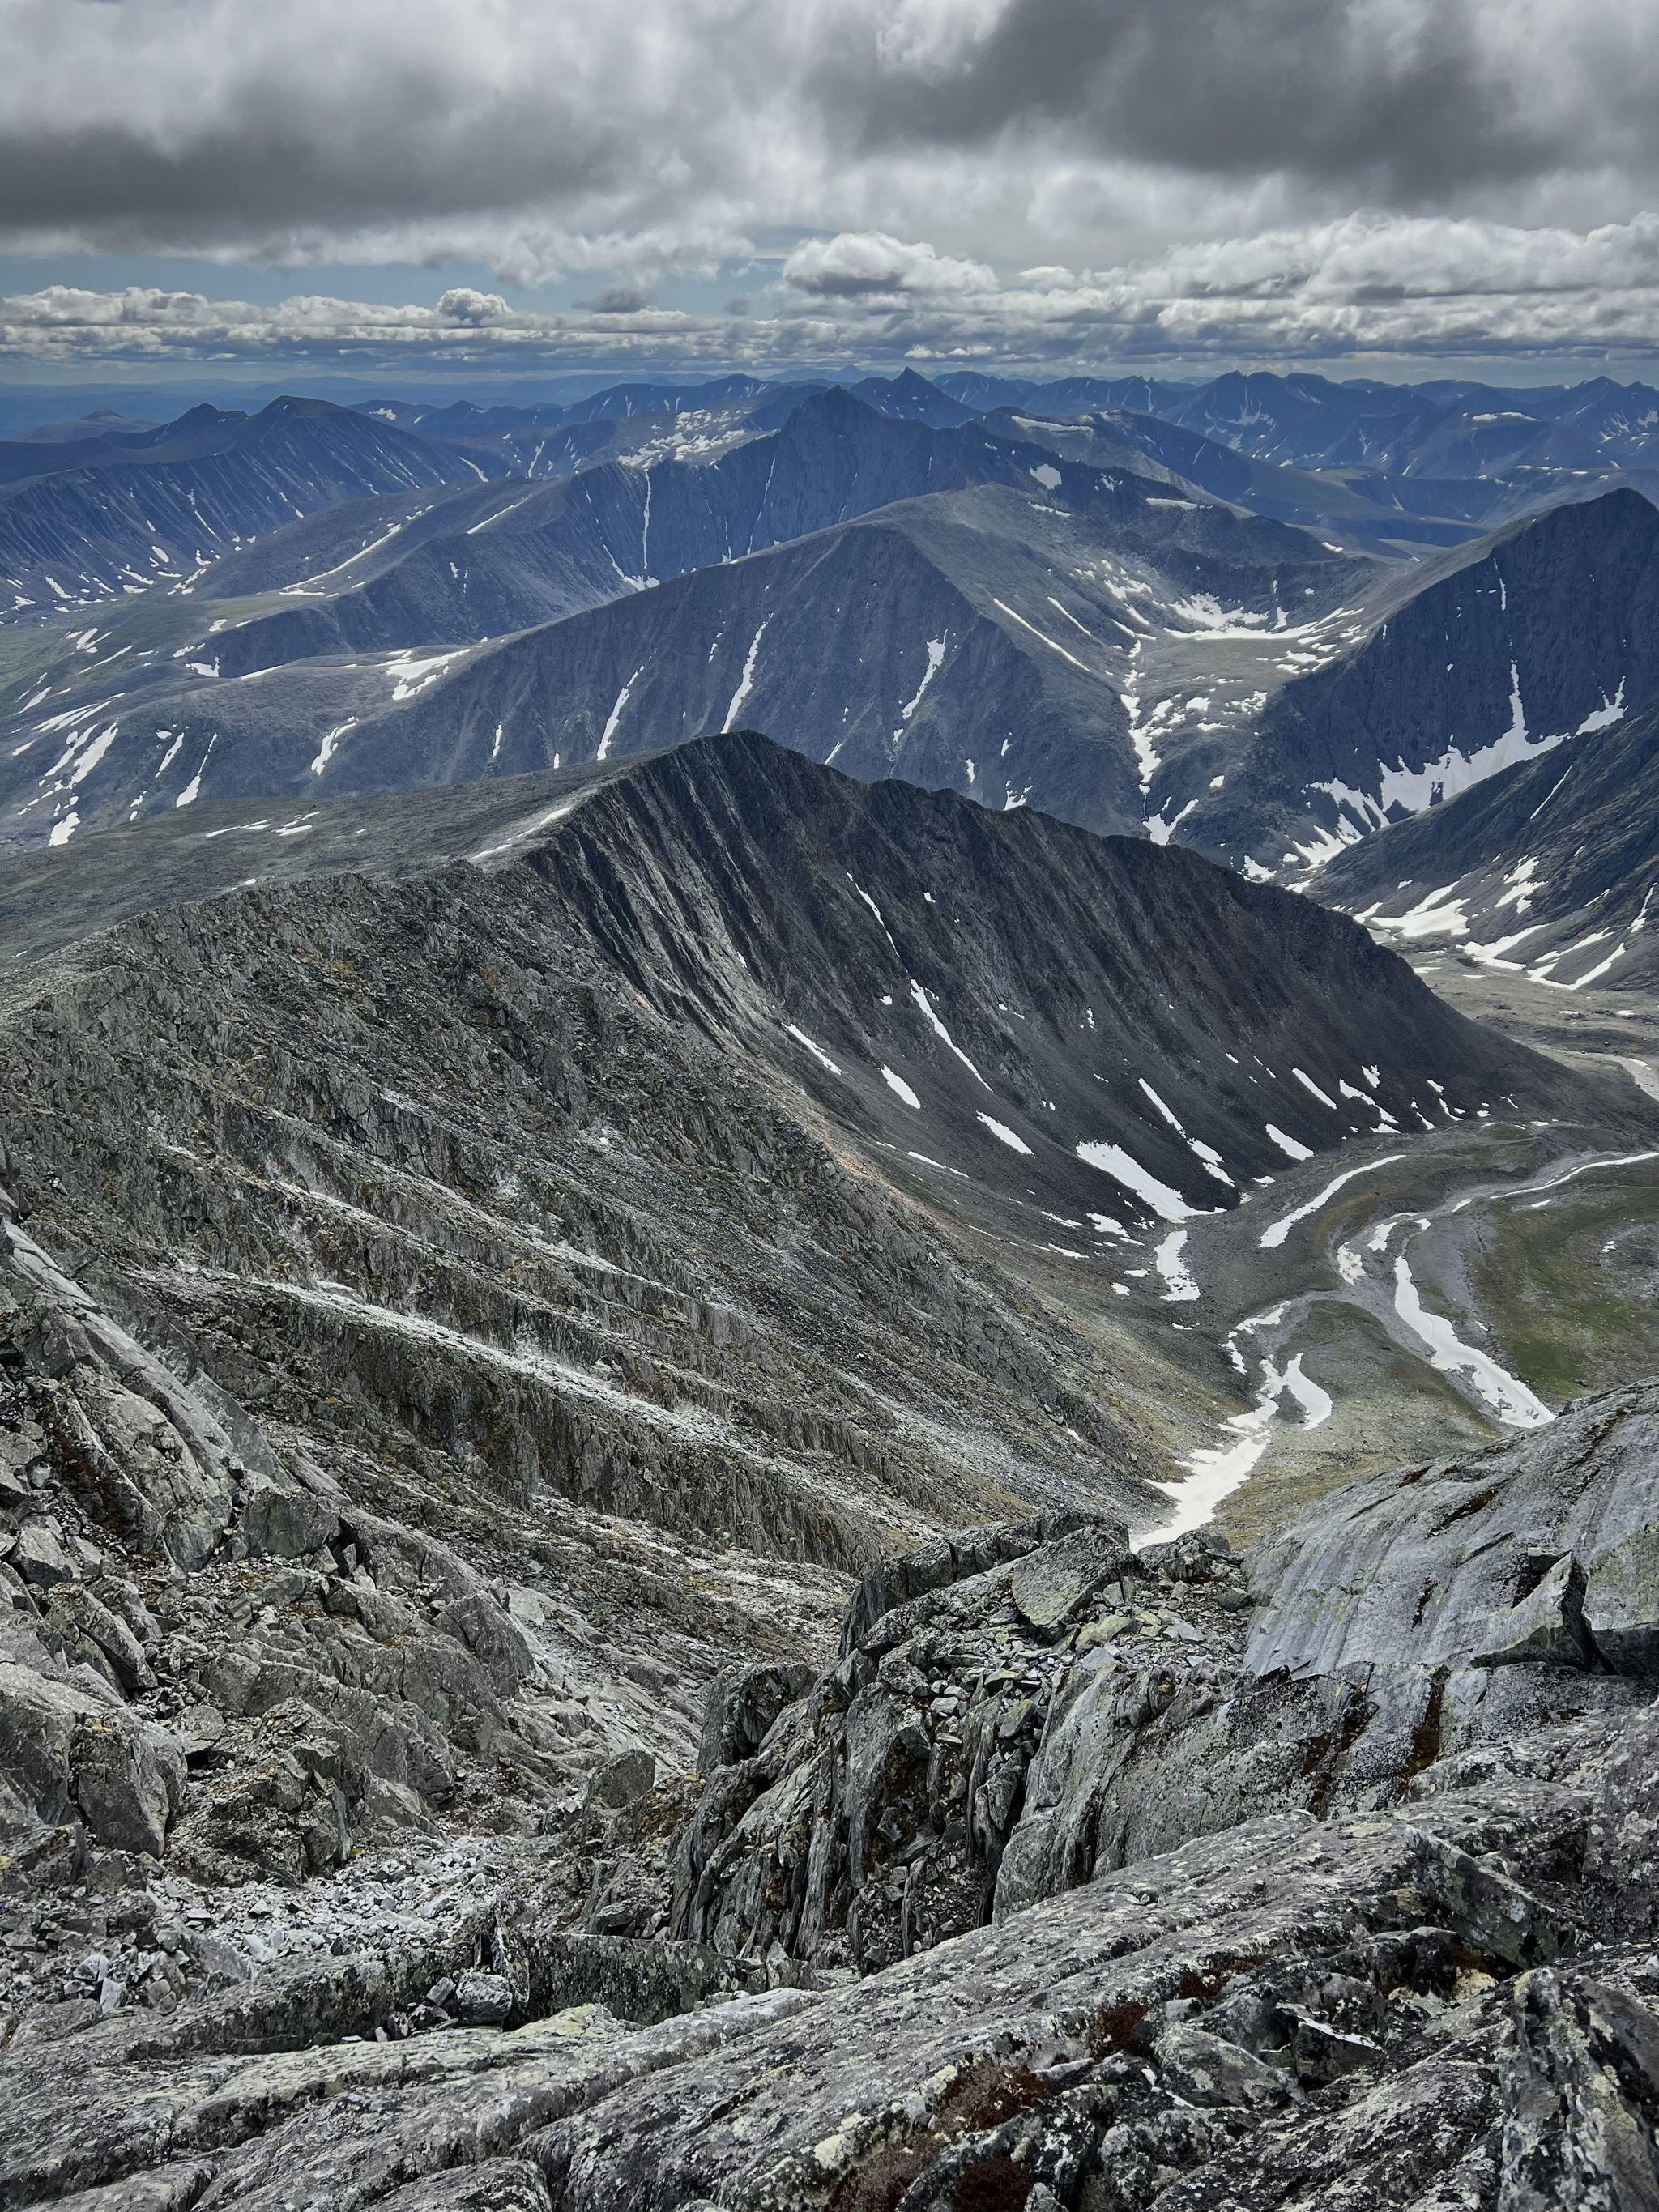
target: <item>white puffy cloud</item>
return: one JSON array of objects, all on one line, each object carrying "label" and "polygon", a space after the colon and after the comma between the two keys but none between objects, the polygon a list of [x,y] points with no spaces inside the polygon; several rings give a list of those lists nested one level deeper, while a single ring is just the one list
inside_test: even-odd
[{"label": "white puffy cloud", "polygon": [[929,243],[905,243],[884,233],[840,233],[831,238],[803,242],[782,263],[782,284],[803,298],[826,302],[857,302],[868,307],[933,298],[981,296],[996,289],[994,272],[981,263],[939,256]]},{"label": "white puffy cloud", "polygon": [[1143,262],[1097,271],[1040,264],[1005,282],[988,265],[873,231],[805,242],[738,313],[702,316],[654,306],[641,289],[617,287],[567,313],[538,313],[510,307],[500,295],[452,289],[434,306],[366,303],[306,294],[271,305],[211,300],[198,293],[137,289],[104,293],[58,286],[0,301],[0,350],[40,361],[314,358],[329,365],[406,362],[413,355],[450,365],[575,366],[599,358],[666,368],[737,362],[775,370],[837,360],[945,362],[994,356],[1012,365],[1097,367],[1226,360],[1358,362],[1373,356],[1559,356],[1565,360],[1659,352],[1659,214],[1581,232],[1441,217],[1370,215],[1177,246]]}]

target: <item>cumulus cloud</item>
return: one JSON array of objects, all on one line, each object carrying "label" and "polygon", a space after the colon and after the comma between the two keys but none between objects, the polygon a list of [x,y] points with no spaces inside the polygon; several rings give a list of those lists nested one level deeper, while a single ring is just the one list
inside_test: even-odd
[{"label": "cumulus cloud", "polygon": [[787,258],[781,270],[784,285],[804,298],[823,301],[883,304],[939,296],[982,295],[995,289],[995,277],[983,264],[939,256],[928,243],[906,243],[883,233],[842,233],[827,240],[805,241]]},{"label": "cumulus cloud", "polygon": [[475,327],[507,320],[511,313],[506,301],[500,295],[482,293],[471,288],[452,288],[443,294],[437,303],[438,316]]},{"label": "cumulus cloud", "polygon": [[1212,359],[1359,361],[1370,355],[1601,357],[1610,352],[1659,351],[1659,215],[1581,232],[1441,217],[1374,215],[1178,246],[1142,263],[1097,270],[1044,264],[1002,282],[989,266],[875,231],[806,242],[789,255],[767,293],[730,301],[724,314],[701,317],[653,306],[641,293],[618,288],[568,314],[526,313],[493,295],[452,289],[434,307],[383,305],[301,294],[273,306],[210,300],[198,293],[140,289],[104,293],[60,286],[0,301],[0,349],[41,361],[301,358],[390,365],[417,356],[452,364],[571,365],[592,360],[597,342],[618,362],[667,368],[728,362],[777,370],[831,360],[949,362],[990,356],[1036,367],[1165,366]]}]

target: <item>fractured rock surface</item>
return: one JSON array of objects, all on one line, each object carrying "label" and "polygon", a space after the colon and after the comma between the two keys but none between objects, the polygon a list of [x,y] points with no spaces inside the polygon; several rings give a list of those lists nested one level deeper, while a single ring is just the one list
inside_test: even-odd
[{"label": "fractured rock surface", "polygon": [[[1201,1533],[1133,1554],[1118,1524],[1073,1514],[975,1531],[872,1570],[847,1608],[842,1658],[805,1686],[787,1665],[726,1671],[711,1686],[701,1790],[588,1809],[592,1923],[608,1869],[680,1916],[648,1939],[576,1927],[544,1845],[507,1841],[473,1870],[451,1858],[451,1917],[384,1943],[290,1960],[158,2013],[82,1998],[77,2019],[25,2023],[1,2062],[0,2193],[13,2205],[544,2206],[581,2212],[697,2209],[1243,2212],[1302,2205],[1479,2212],[1659,2202],[1658,1710],[1645,1680],[1551,1644],[1476,1666],[1506,1569],[1448,1502],[1507,1492],[1528,1541],[1522,1500],[1556,1495],[1559,1522],[1620,1541],[1659,1505],[1646,1387],[1577,1407],[1548,1436],[1364,1486],[1346,1511],[1407,1525],[1415,1573],[1440,1592],[1433,1650],[1508,1702],[1449,1705],[1446,1736],[1346,1765],[1256,1658],[1304,1629],[1315,1588],[1332,1638],[1389,1604],[1392,1547],[1357,1560],[1341,1500],[1326,1501],[1247,1566]],[[1407,1652],[1297,1676],[1334,1701],[1417,1662]],[[1234,1760],[1254,1730],[1255,1799],[1197,1790],[1196,1767]],[[1088,1821],[1068,1793],[1088,1777]]]}]

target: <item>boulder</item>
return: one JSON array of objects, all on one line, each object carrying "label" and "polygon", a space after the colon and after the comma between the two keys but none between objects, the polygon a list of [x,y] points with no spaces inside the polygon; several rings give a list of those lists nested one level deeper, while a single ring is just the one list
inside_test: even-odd
[{"label": "boulder", "polygon": [[1514,1606],[1490,1614],[1471,1661],[1476,1668],[1533,1662],[1548,1666],[1584,1668],[1594,1656],[1583,1617],[1585,1574],[1571,1553],[1551,1564],[1534,1589]]},{"label": "boulder", "polygon": [[589,1806],[608,1811],[619,1811],[638,1802],[653,1788],[656,1773],[655,1758],[647,1749],[635,1748],[622,1753],[595,1770],[586,1786],[586,1802]]},{"label": "boulder", "polygon": [[1194,2106],[1264,2112],[1279,2108],[1295,2097],[1294,2080],[1283,2068],[1268,2064],[1239,2045],[1188,2021],[1179,2021],[1162,2031],[1154,2047],[1157,2063],[1165,2083]]},{"label": "boulder", "polygon": [[94,1836],[105,1844],[161,1857],[170,1821],[185,1800],[185,1758],[168,1732],[152,1726],[123,1724],[124,1717],[103,1712],[83,1717],[74,1745],[74,1799]]},{"label": "boulder", "polygon": [[131,1696],[154,1689],[156,1679],[134,1630],[85,1587],[62,1583],[52,1590],[46,1617],[74,1648],[76,1642],[92,1647],[88,1656],[106,1664],[120,1687]]},{"label": "boulder", "polygon": [[481,1664],[498,1695],[507,1698],[534,1672],[534,1656],[521,1629],[501,1605],[482,1590],[476,1590],[452,1601],[437,1615],[436,1626],[465,1647]]},{"label": "boulder", "polygon": [[514,2008],[515,1998],[511,1983],[501,1975],[482,1970],[473,1970],[462,1973],[457,1980],[453,1999],[453,2008],[465,2024],[473,2027],[499,2027],[504,2025]]},{"label": "boulder", "polygon": [[245,1486],[240,1527],[249,1553],[287,1559],[303,1558],[331,1544],[339,1533],[339,1511],[328,1500],[296,1484],[257,1474],[249,1477]]},{"label": "boulder", "polygon": [[64,1545],[58,1523],[50,1516],[25,1524],[18,1532],[16,1542],[10,1554],[10,1563],[27,1581],[45,1589],[74,1578],[75,1571]]},{"label": "boulder", "polygon": [[1580,1971],[1544,1968],[1519,1978],[1509,1993],[1513,2030],[1498,2055],[1503,2111],[1501,2202],[1505,2208],[1594,2206],[1601,2212],[1637,2212],[1659,2203],[1659,2144],[1656,2143],[1655,2115],[1659,2112],[1659,2018],[1652,2006],[1613,1980]]},{"label": "boulder", "polygon": [[1644,1528],[1600,1554],[1589,1563],[1583,1599],[1583,1618],[1600,1657],[1616,1672],[1649,1678],[1659,1675],[1659,1528]]},{"label": "boulder", "polygon": [[696,1765],[703,1773],[749,1759],[758,1751],[781,1711],[805,1693],[814,1680],[813,1669],[801,1662],[767,1662],[723,1668],[709,1683]]},{"label": "boulder", "polygon": [[1057,1543],[1043,1546],[1016,1563],[1009,1577],[1010,1597],[1022,1616],[1034,1629],[1052,1631],[1071,1618],[1104,1583],[1120,1575],[1128,1556],[1127,1531],[1120,1524],[1109,1523],[1078,1531]]},{"label": "boulder", "polygon": [[161,1855],[170,1820],[183,1802],[186,1778],[183,1752],[167,1732],[100,1701],[72,1685],[51,1680],[27,1667],[0,1662],[0,1816],[11,1806],[13,1829],[52,1826],[78,1812],[96,1840],[120,1849]]}]

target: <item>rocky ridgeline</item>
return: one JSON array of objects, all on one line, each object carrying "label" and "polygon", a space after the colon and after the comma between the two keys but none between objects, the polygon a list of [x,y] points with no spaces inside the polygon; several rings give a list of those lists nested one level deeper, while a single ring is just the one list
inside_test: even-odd
[{"label": "rocky ridgeline", "polygon": [[[1586,1400],[1516,1444],[1371,1480],[1328,1499],[1243,1563],[1201,1533],[1133,1553],[1112,1521],[1068,1513],[984,1528],[883,1564],[854,1593],[836,1663],[730,1668],[709,1686],[695,1783],[617,1761],[557,1834],[384,1854],[313,1881],[339,1921],[328,1946],[295,1941],[236,1981],[100,2017],[90,1977],[46,2031],[24,2022],[0,2064],[0,2200],[10,2204],[535,2208],[569,2212],[826,2207],[836,2212],[1261,2212],[1287,2206],[1510,2212],[1568,2205],[1630,2212],[1659,2200],[1659,1384]],[[112,1910],[90,1843],[83,1881],[58,1908],[62,1928],[104,1899],[103,1985],[151,1953],[150,1979],[206,1948],[200,1904],[165,1866],[143,1875],[149,1917]],[[59,1541],[88,1541],[66,1506]]]}]

